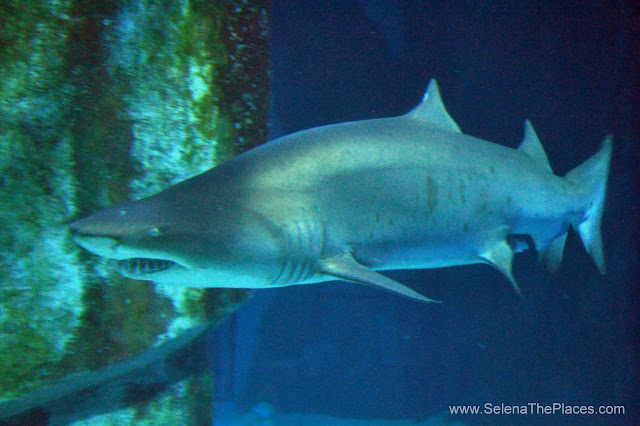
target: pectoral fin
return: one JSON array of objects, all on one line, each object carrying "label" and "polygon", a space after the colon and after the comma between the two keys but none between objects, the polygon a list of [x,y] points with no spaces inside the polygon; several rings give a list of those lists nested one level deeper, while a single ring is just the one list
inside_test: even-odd
[{"label": "pectoral fin", "polygon": [[424,302],[431,302],[440,303],[439,301],[433,300],[423,296],[409,288],[357,262],[351,254],[347,253],[339,256],[324,259],[320,261],[318,269],[320,273],[326,274],[339,279],[372,286]]}]

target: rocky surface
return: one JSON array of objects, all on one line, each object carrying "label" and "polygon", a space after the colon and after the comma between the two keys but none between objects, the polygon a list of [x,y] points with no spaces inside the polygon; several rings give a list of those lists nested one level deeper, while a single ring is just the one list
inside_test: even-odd
[{"label": "rocky surface", "polygon": [[[195,327],[220,318],[233,311],[248,293],[221,289],[177,289],[119,277],[108,262],[96,258],[78,248],[69,238],[66,224],[104,206],[149,195],[203,171],[241,151],[266,141],[268,104],[267,3],[231,0],[216,3],[204,0],[116,1],[12,0],[0,4],[0,213],[0,402],[22,397],[67,375],[97,370],[140,354]],[[174,402],[162,405],[169,410],[185,410],[189,405]],[[198,378],[202,393],[210,392],[210,378]],[[151,412],[139,405],[136,422]]]}]

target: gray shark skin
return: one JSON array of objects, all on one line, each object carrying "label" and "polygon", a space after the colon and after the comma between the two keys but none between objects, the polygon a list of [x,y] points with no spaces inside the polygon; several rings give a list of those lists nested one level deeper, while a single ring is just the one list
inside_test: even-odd
[{"label": "gray shark skin", "polygon": [[129,278],[196,287],[264,288],[342,280],[370,285],[425,302],[434,301],[375,271],[398,269],[418,269],[482,263],[495,267],[518,289],[511,271],[513,255],[533,242],[542,262],[552,271],[560,265],[569,224],[575,228],[601,273],[606,272],[600,232],[613,139],[607,136],[599,152],[563,177],[553,175],[546,155],[530,123],[526,122],[523,142],[516,150],[462,134],[442,103],[436,82],[432,79],[421,104],[405,115],[310,128],[272,141],[240,155],[212,169],[147,198],[110,207],[69,225],[74,239],[81,246],[97,255],[119,260],[119,272]]}]

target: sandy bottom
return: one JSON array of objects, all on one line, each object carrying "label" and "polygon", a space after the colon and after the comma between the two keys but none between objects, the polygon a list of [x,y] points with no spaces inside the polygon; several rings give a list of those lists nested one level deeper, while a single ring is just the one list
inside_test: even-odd
[{"label": "sandy bottom", "polygon": [[267,403],[261,403],[248,412],[240,414],[234,412],[228,407],[216,407],[216,419],[213,426],[312,426],[316,425],[323,426],[436,426],[440,425],[457,426],[464,426],[464,423],[458,422],[444,416],[434,416],[422,421],[418,421],[409,419],[405,420],[367,419],[354,419],[342,418],[324,415],[293,413],[278,413],[274,407]]}]

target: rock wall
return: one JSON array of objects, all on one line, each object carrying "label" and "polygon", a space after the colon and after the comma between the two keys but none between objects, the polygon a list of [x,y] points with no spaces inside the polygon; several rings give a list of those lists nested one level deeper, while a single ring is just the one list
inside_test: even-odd
[{"label": "rock wall", "polygon": [[[0,402],[19,397],[69,374],[98,369],[139,354],[194,327],[227,315],[247,296],[247,292],[218,289],[177,289],[119,277],[109,263],[80,250],[69,238],[66,224],[102,207],[151,194],[205,170],[234,155],[267,140],[268,90],[267,1],[149,0],[87,1],[73,0],[8,0],[0,3],[0,309]],[[185,392],[174,392],[173,403],[161,403],[176,418],[176,412],[187,408]],[[131,415],[139,425],[151,411],[141,406]],[[209,386],[212,380],[200,377],[195,382]],[[203,387],[198,394],[211,392]]]}]

